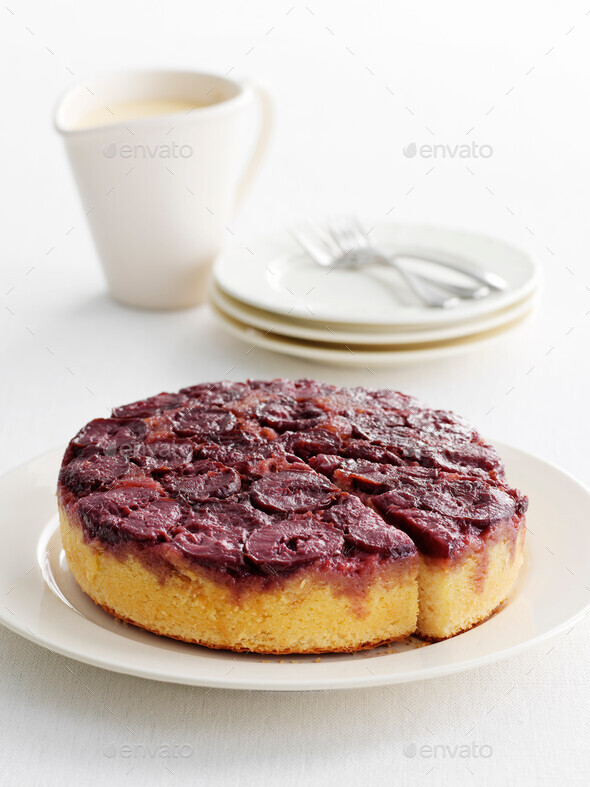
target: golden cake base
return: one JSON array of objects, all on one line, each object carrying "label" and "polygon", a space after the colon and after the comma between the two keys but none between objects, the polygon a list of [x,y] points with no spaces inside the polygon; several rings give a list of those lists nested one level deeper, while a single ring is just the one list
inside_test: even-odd
[{"label": "golden cake base", "polygon": [[193,567],[173,570],[164,581],[133,555],[121,560],[97,542],[87,543],[80,528],[61,509],[60,514],[62,541],[70,569],[77,583],[94,601],[116,617],[162,635],[215,648],[278,654],[354,651],[404,638],[414,631],[418,609],[417,562],[414,557],[377,573],[364,595],[355,594],[353,578],[348,593],[345,579],[334,584],[314,571],[300,571],[279,585],[261,586],[251,585],[238,594],[222,582],[210,579],[207,571]]},{"label": "golden cake base", "polygon": [[504,538],[495,538],[480,551],[469,554],[460,561],[450,565],[424,557],[420,557],[419,582],[419,611],[416,634],[427,639],[445,639],[466,630],[486,620],[506,599],[515,581],[523,561],[526,528],[522,522],[515,544],[512,536],[508,535]]},{"label": "golden cake base", "polygon": [[522,565],[525,527],[523,523],[515,545],[509,538],[495,538],[486,548],[455,562],[432,560],[421,557],[419,562],[412,558],[382,568],[363,580],[365,587],[360,594],[357,579],[344,577],[335,580],[312,569],[301,569],[278,585],[251,578],[238,592],[225,582],[213,579],[208,571],[179,560],[163,580],[134,555],[117,556],[98,541],[85,541],[81,526],[60,506],[61,536],[69,567],[80,588],[111,615],[155,633],[213,648],[270,654],[293,654],[355,651],[402,639],[414,633],[428,639],[444,639],[465,630],[487,619],[505,600]]}]

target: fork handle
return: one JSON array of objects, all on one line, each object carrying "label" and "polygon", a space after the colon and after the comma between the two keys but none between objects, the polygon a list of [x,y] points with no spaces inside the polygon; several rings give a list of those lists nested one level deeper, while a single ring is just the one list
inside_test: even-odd
[{"label": "fork handle", "polygon": [[433,308],[451,308],[457,306],[459,302],[459,298],[449,295],[445,295],[430,286],[421,278],[409,272],[392,257],[381,256],[375,257],[375,261],[393,268],[398,272],[412,290],[424,303]]},{"label": "fork handle", "polygon": [[437,288],[463,299],[470,300],[478,300],[490,294],[490,290],[489,286],[480,283],[473,287],[466,287],[435,279],[418,274],[414,274],[420,279],[428,284],[432,285]]},{"label": "fork handle", "polygon": [[402,257],[424,261],[454,270],[467,276],[485,285],[490,288],[501,292],[507,288],[507,282],[500,276],[491,272],[474,270],[474,269],[457,261],[446,259],[442,259],[431,254],[420,250],[402,250],[391,255],[391,259]]}]

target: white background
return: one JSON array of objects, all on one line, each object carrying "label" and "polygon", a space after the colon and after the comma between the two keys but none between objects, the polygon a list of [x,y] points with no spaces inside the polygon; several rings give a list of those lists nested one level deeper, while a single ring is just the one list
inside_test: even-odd
[{"label": "white background", "polygon": [[[588,109],[590,11],[584,2],[418,3],[310,1],[308,7],[290,2],[52,2],[10,0],[0,10],[1,180],[0,352],[2,421],[0,451],[1,472],[66,440],[85,422],[110,406],[203,380],[257,376],[313,376],[334,382],[392,386],[466,415],[489,437],[504,440],[552,460],[588,484],[588,355],[590,295],[588,217],[590,115]],[[373,371],[323,367],[256,350],[223,334],[205,307],[171,315],[131,311],[109,300],[51,115],[56,97],[76,79],[104,70],[140,66],[185,67],[263,78],[275,97],[277,112],[276,135],[262,174],[232,227],[235,244],[311,215],[353,210],[367,216],[477,230],[520,245],[543,263],[545,290],[541,313],[533,327],[480,354],[400,369]],[[127,783],[263,784],[526,783],[588,783],[590,627],[586,620],[552,645],[504,664],[429,683],[360,691],[289,695],[211,691],[157,684],[107,673],[59,657],[1,630],[0,782],[8,784]],[[494,148],[490,158],[407,158],[401,150],[410,143],[457,145],[472,142]],[[124,756],[124,744],[157,746],[164,743],[184,745],[185,757]],[[468,758],[451,753],[464,744],[474,747]],[[403,754],[409,744],[419,747],[414,758]]]}]

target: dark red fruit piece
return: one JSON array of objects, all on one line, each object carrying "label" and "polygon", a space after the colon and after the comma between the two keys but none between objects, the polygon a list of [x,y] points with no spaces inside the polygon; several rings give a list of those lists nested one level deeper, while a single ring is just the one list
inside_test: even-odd
[{"label": "dark red fruit piece", "polygon": [[199,460],[186,469],[185,474],[176,474],[164,479],[164,485],[167,490],[172,492],[189,504],[201,502],[211,498],[227,498],[239,492],[241,485],[240,475],[233,469],[211,460]]},{"label": "dark red fruit piece", "polygon": [[167,410],[179,407],[186,401],[187,397],[181,393],[168,393],[164,392],[157,395],[125,405],[119,407],[113,408],[112,412],[114,417],[129,417],[146,418],[160,413]]},{"label": "dark red fruit piece", "polygon": [[500,489],[492,487],[479,480],[462,479],[442,483],[432,489],[429,493],[422,496],[424,506],[441,514],[481,528],[485,528],[500,521],[511,518],[514,510],[514,502],[508,493]]},{"label": "dark red fruit piece", "polygon": [[434,557],[448,557],[459,551],[467,541],[469,534],[462,529],[457,521],[441,515],[435,512],[415,509],[400,509],[387,507],[384,494],[383,499],[377,498],[375,502],[376,507],[388,522],[407,533],[411,539],[423,554]]},{"label": "dark red fruit piece", "polygon": [[353,417],[349,417],[354,430],[354,437],[359,437],[366,440],[380,442],[387,441],[392,431],[398,427],[404,427],[406,423],[404,416],[400,413],[396,412],[385,412],[383,413],[361,413]]},{"label": "dark red fruit piece", "polygon": [[217,436],[230,431],[236,425],[236,418],[231,412],[220,409],[202,410],[198,406],[178,411],[174,420],[174,429],[180,436],[191,436],[198,440],[209,441]]},{"label": "dark red fruit piece", "polygon": [[144,507],[133,511],[120,522],[119,529],[123,538],[148,542],[165,541],[170,540],[170,532],[179,522],[182,516],[182,510],[177,502],[163,499],[153,502]]},{"label": "dark red fruit piece", "polygon": [[144,443],[140,446],[140,450],[134,453],[133,460],[150,472],[159,473],[178,470],[187,466],[192,461],[194,446],[189,440],[166,438]]},{"label": "dark red fruit piece", "polygon": [[255,481],[251,486],[250,495],[253,504],[268,512],[297,513],[312,511],[327,507],[337,498],[339,493],[327,479],[310,472],[292,469],[269,474]]},{"label": "dark red fruit piece", "polygon": [[355,459],[361,459],[382,464],[400,465],[401,461],[399,457],[385,446],[377,445],[361,440],[349,440],[342,448],[339,452],[343,457]]},{"label": "dark red fruit piece", "polygon": [[94,454],[88,457],[80,457],[76,458],[60,471],[59,480],[63,485],[76,495],[80,496],[105,489],[128,471],[129,463],[125,457],[119,456],[106,456]]},{"label": "dark red fruit piece", "polygon": [[310,403],[291,400],[265,402],[258,410],[258,416],[262,424],[271,427],[279,432],[303,430],[314,427],[319,421],[326,417],[326,412]]},{"label": "dark red fruit piece", "polygon": [[215,460],[232,467],[247,478],[257,478],[274,469],[277,463],[283,463],[287,461],[283,447],[276,441],[266,442],[248,434],[244,433],[240,435],[231,435],[227,442],[208,443],[199,447],[199,457]]},{"label": "dark red fruit piece", "polygon": [[95,419],[82,428],[72,440],[71,445],[78,449],[83,448],[93,447],[105,453],[113,453],[126,450],[130,453],[136,444],[144,439],[148,432],[148,428],[145,422],[137,419],[124,420],[110,419]]},{"label": "dark red fruit piece", "polygon": [[316,428],[306,431],[285,435],[284,444],[288,451],[305,460],[309,459],[313,456],[320,454],[328,454],[337,453],[342,445],[342,440],[338,435],[324,429]]},{"label": "dark red fruit piece", "polygon": [[115,543],[121,540],[120,526],[123,518],[130,515],[134,511],[147,506],[159,496],[157,490],[147,487],[126,487],[112,489],[104,493],[92,494],[80,500],[78,507],[79,514],[92,538],[97,537],[110,543]]},{"label": "dark red fruit piece", "polygon": [[190,531],[205,530],[216,527],[228,530],[236,530],[240,531],[244,529],[248,531],[265,526],[271,521],[268,515],[247,503],[228,500],[211,499],[205,502],[193,505],[186,513],[182,521],[182,527]]},{"label": "dark red fruit piece", "polygon": [[174,536],[173,544],[190,558],[197,560],[198,562],[224,568],[237,569],[241,567],[244,561],[243,552],[244,541],[246,533],[244,529],[229,529],[213,525],[209,525],[205,530],[181,531]]},{"label": "dark red fruit piece", "polygon": [[400,531],[389,525],[377,514],[371,509],[363,505],[358,498],[347,497],[337,505],[332,507],[322,515],[322,519],[331,523],[337,528],[343,532],[346,542],[365,551],[400,557],[415,554],[416,550],[410,538]]},{"label": "dark red fruit piece", "polygon": [[191,399],[197,399],[201,407],[212,407],[219,406],[226,403],[238,400],[246,396],[249,390],[248,386],[245,383],[226,381],[215,383],[205,383],[181,389],[180,393],[185,395]]},{"label": "dark red fruit piece", "polygon": [[276,522],[252,532],[247,538],[245,550],[248,557],[259,567],[270,571],[297,567],[321,558],[328,558],[341,554],[344,544],[343,534],[333,527],[317,521],[310,516],[302,516]]},{"label": "dark red fruit piece", "polygon": [[365,460],[343,459],[340,467],[334,472],[334,481],[343,488],[353,491],[359,491],[374,494],[380,494],[391,488],[396,482],[395,468],[388,465],[372,463]]},{"label": "dark red fruit piece", "polygon": [[147,486],[126,486],[124,487],[115,487],[102,494],[103,498],[114,503],[122,516],[127,516],[134,510],[141,508],[160,497],[160,493],[156,488]]},{"label": "dark red fruit piece", "polygon": [[310,458],[309,463],[312,468],[318,472],[332,479],[335,471],[343,465],[344,461],[341,457],[330,455],[321,454]]}]

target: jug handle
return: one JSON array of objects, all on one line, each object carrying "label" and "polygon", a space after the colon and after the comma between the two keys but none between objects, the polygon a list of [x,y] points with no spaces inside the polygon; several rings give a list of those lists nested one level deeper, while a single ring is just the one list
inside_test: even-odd
[{"label": "jug handle", "polygon": [[238,185],[236,193],[236,206],[239,206],[256,177],[267,151],[272,134],[274,114],[273,102],[267,89],[257,82],[250,81],[243,83],[252,90],[258,102],[260,115],[260,121],[257,139],[247,167]]}]

